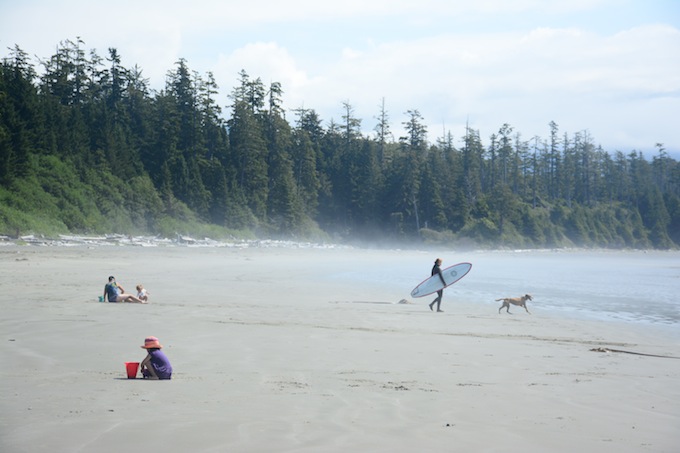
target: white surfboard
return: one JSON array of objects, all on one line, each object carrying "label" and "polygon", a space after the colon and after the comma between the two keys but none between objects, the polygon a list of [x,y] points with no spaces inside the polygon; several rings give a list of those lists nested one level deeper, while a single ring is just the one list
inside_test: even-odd
[{"label": "white surfboard", "polygon": [[445,288],[455,283],[466,275],[471,269],[472,265],[471,263],[463,262],[449,267],[442,270],[442,276],[447,284],[443,284],[438,274],[433,275],[422,282],[413,289],[411,293],[411,297],[423,297]]}]

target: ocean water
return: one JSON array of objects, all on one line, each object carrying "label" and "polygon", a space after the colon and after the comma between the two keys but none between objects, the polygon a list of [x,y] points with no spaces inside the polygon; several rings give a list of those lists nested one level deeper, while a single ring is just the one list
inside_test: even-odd
[{"label": "ocean water", "polygon": [[[438,256],[444,259],[443,268],[466,260],[474,265],[468,275],[445,291],[444,302],[454,305],[456,301],[488,304],[495,312],[501,304],[494,299],[532,294],[534,300],[527,303],[531,313],[582,318],[663,325],[680,327],[680,252],[658,251],[630,251],[534,250],[529,251],[438,252],[437,256],[429,253],[419,256],[404,252],[404,260],[397,255],[387,263],[378,263],[366,268],[362,267],[345,276],[349,280],[377,281],[401,288],[405,298],[410,299],[410,290],[428,275],[434,259]],[[516,314],[525,311],[520,307],[512,307],[510,311]]]},{"label": "ocean water", "polygon": [[530,304],[537,309],[573,316],[640,323],[680,325],[680,253],[675,252],[605,251],[530,251],[526,252],[502,252],[481,254],[471,259],[477,261],[476,274],[470,276],[470,285],[485,293],[491,290],[496,294],[518,295],[529,293],[535,298]]},{"label": "ocean water", "polygon": [[[226,243],[188,238],[172,241],[144,237],[132,238],[117,236],[89,238],[68,236],[52,241],[27,237],[21,240],[26,243],[44,246],[106,247],[113,246],[177,247],[178,254],[187,247],[211,248],[303,249],[314,253],[313,264],[300,264],[317,268],[315,275],[352,285],[360,284],[379,289],[381,294],[385,287],[393,289],[385,300],[394,303],[402,298],[412,299],[409,292],[429,274],[434,259],[440,256],[444,261],[443,268],[461,262],[470,262],[474,266],[468,275],[445,291],[444,304],[460,302],[486,305],[485,310],[497,311],[500,304],[494,299],[532,294],[533,299],[527,306],[536,315],[562,316],[664,326],[680,333],[680,251],[548,250],[482,251],[371,251],[336,245],[301,243],[286,241],[257,241]],[[332,250],[350,251],[348,260],[338,261]],[[12,246],[14,241],[0,240],[0,245]],[[521,307],[511,307],[514,313],[524,312]]]}]

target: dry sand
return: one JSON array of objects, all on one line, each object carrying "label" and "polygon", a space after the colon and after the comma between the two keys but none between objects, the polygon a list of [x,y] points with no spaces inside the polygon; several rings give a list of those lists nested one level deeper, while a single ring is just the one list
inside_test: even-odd
[{"label": "dry sand", "polygon": [[[269,249],[101,247],[6,247],[0,248],[0,391],[0,452],[283,452],[287,451],[330,452],[458,451],[465,452],[680,452],[680,360],[590,350],[602,347],[664,355],[679,355],[678,335],[646,326],[560,318],[541,311],[539,302],[531,306],[532,316],[516,308],[513,316],[497,314],[498,302],[462,296],[466,279],[445,292],[443,314],[429,312],[426,298],[400,304],[419,280],[405,279],[400,286],[356,277],[363,269],[394,266],[394,262],[430,262],[430,255],[416,252],[321,249]],[[146,335],[158,335],[175,369],[172,381],[126,380],[123,362],[141,360],[145,353],[140,347]],[[151,294],[150,305],[97,303],[110,273],[130,291],[143,282]]]}]

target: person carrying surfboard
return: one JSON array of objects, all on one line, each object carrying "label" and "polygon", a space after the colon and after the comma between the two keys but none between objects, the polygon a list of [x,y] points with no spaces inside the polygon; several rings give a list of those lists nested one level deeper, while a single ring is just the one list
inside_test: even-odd
[{"label": "person carrying surfboard", "polygon": [[[443,285],[446,286],[446,283],[442,274],[440,266],[441,266],[442,262],[441,258],[437,258],[432,269],[431,276],[438,275],[441,280]],[[444,312],[440,308],[442,298],[443,294],[443,288],[437,291],[437,297],[429,305],[430,310],[433,310],[433,306],[436,302],[437,306],[437,312]]]}]

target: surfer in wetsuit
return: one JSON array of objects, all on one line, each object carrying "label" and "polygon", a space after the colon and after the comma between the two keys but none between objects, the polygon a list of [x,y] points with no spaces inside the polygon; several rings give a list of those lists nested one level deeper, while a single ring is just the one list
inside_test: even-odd
[{"label": "surfer in wetsuit", "polygon": [[[433,276],[437,274],[441,280],[443,285],[447,285],[443,277],[440,267],[442,263],[441,259],[437,258],[434,265],[432,269],[431,275]],[[437,306],[437,312],[444,312],[440,308],[442,298],[443,294],[443,289],[437,291],[437,297],[429,305],[430,310],[433,310],[433,306],[436,302]]]}]

